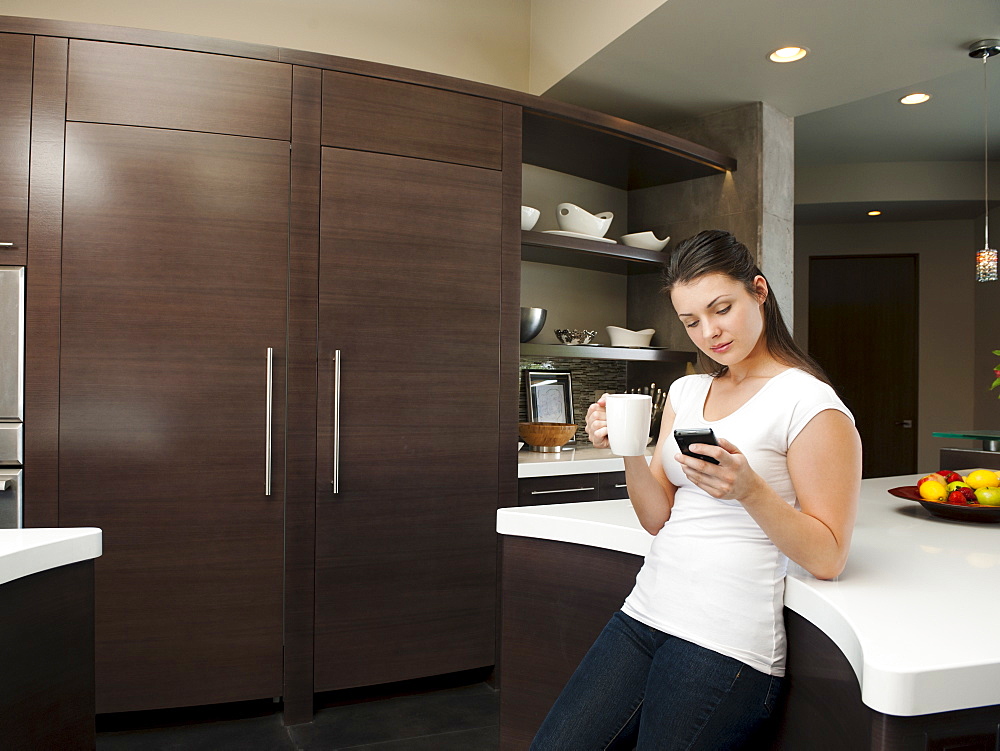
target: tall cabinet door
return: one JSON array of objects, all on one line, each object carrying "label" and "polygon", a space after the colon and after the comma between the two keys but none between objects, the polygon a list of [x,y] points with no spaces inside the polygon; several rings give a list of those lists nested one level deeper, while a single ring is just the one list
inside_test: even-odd
[{"label": "tall cabinet door", "polygon": [[27,237],[29,150],[30,145],[33,37],[15,34],[0,34],[0,100],[3,104],[3,114],[0,118],[0,218],[0,264],[12,262],[17,249],[17,262],[23,262],[24,250]]},{"label": "tall cabinet door", "polygon": [[108,712],[222,702],[281,695],[282,678],[283,458],[289,167],[289,143],[256,138],[89,123],[67,123],[60,369],[59,524],[103,528],[104,554],[96,563],[97,712]]},{"label": "tall cabinet door", "polygon": [[400,156],[324,148],[322,170],[319,347],[320,364],[317,489],[315,687],[319,691],[381,683],[490,665],[494,662],[498,410],[501,195],[500,171]]}]

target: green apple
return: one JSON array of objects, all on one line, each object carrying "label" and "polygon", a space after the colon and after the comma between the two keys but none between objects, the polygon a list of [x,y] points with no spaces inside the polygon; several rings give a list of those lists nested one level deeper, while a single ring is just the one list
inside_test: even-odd
[{"label": "green apple", "polygon": [[975,494],[979,503],[985,506],[1000,506],[1000,488],[996,487],[984,487],[975,490]]},{"label": "green apple", "polygon": [[953,481],[955,482],[948,483],[946,487],[949,492],[953,491],[960,487],[970,487],[967,482],[959,481]]}]

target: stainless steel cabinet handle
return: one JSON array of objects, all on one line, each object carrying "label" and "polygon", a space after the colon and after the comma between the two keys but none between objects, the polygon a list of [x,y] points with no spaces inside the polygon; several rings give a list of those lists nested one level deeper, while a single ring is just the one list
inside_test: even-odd
[{"label": "stainless steel cabinet handle", "polygon": [[578,488],[559,489],[549,490],[540,490],[530,491],[530,495],[575,492],[593,491],[597,488],[589,487],[582,487]]},{"label": "stainless steel cabinet handle", "polygon": [[0,242],[0,248],[14,248],[16,247],[14,243],[10,242]]},{"label": "stainless steel cabinet handle", "polygon": [[621,484],[615,484],[614,487],[617,488],[625,488],[627,487],[627,483],[623,483]]},{"label": "stainless steel cabinet handle", "polygon": [[267,381],[266,414],[265,477],[265,495],[271,496],[272,458],[272,401],[273,379],[273,348],[267,347]]},{"label": "stainless steel cabinet handle", "polygon": [[5,479],[0,481],[0,491],[6,491],[12,488],[11,481]]},{"label": "stainless steel cabinet handle", "polygon": [[333,493],[339,493],[339,464],[340,442],[340,403],[341,369],[341,350],[335,350],[334,359],[334,380],[333,403],[333,474],[332,479]]}]

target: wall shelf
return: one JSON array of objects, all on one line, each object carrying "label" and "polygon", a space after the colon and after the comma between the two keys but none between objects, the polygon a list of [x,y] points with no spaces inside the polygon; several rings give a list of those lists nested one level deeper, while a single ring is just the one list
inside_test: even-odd
[{"label": "wall shelf", "polygon": [[531,357],[555,357],[657,362],[669,362],[674,363],[695,362],[698,353],[656,348],[633,348],[602,346],[587,346],[555,344],[541,344],[521,343],[520,348],[521,355]]},{"label": "wall shelf", "polygon": [[522,260],[620,274],[657,273],[667,257],[667,252],[651,251],[627,246],[533,231],[521,231]]}]

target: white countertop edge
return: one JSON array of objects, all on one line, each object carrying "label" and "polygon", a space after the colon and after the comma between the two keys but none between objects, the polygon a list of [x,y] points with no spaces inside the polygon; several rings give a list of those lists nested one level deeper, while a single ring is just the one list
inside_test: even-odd
[{"label": "white countertop edge", "polygon": [[[525,447],[518,452],[518,479],[528,478],[625,471],[623,457],[612,454],[609,449],[597,449],[589,444],[582,444],[576,448],[555,453],[532,452]],[[651,460],[655,446],[649,446],[646,450],[647,463]]]},{"label": "white countertop edge", "polygon": [[55,568],[99,557],[102,553],[102,531],[97,528],[30,528],[26,529],[0,529],[0,586],[11,581]]},{"label": "white countertop edge", "polygon": [[[995,648],[984,653],[982,662],[944,657],[921,660],[919,668],[911,669],[896,648],[885,651],[894,638],[883,629],[872,629],[871,598],[858,590],[870,584],[853,576],[842,580],[820,581],[790,562],[783,604],[821,630],[844,654],[862,687],[862,702],[873,710],[892,716],[914,716],[1000,704],[1000,665]],[[497,512],[497,531],[501,534],[579,544],[640,556],[646,556],[653,538],[641,529],[627,500],[506,508]],[[985,537],[981,525],[944,525],[937,528],[914,514],[901,514],[884,501],[884,487],[911,483],[912,478],[906,476],[865,481],[870,488],[861,505],[868,512],[855,536],[868,559],[904,534],[908,544],[899,550],[910,549],[928,537],[943,547],[961,545],[967,536],[974,549]],[[934,641],[932,652],[946,645]],[[907,648],[920,649],[918,640]],[[906,559],[906,571],[914,570]],[[927,584],[941,586],[940,579]],[[893,536],[883,537],[890,527]],[[960,535],[942,539],[941,535]]]}]

